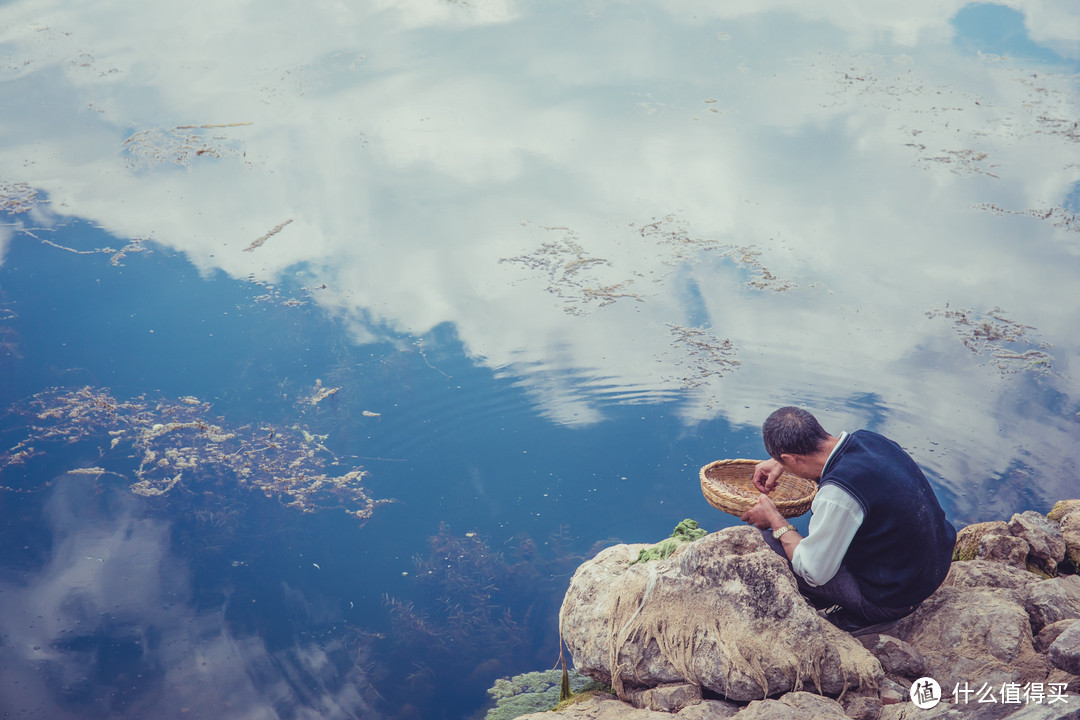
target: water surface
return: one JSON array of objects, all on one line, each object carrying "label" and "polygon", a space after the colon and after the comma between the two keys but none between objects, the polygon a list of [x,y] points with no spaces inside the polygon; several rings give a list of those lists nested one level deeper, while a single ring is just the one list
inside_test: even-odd
[{"label": "water surface", "polygon": [[882,4],[854,15],[847,3],[521,3],[475,0],[161,7],[120,1],[78,7],[23,0],[0,6],[0,382],[4,549],[0,561],[0,706],[13,717],[462,718],[481,712],[492,679],[555,664],[555,613],[573,569],[598,546],[659,540],[686,516],[713,530],[738,522],[708,507],[697,488],[697,468],[717,457],[763,457],[758,426],[777,405],[804,404],[833,432],[867,427],[895,438],[920,461],[957,525],[1040,509],[1076,493],[1078,270],[1077,64],[1080,18],[1068,2]]}]

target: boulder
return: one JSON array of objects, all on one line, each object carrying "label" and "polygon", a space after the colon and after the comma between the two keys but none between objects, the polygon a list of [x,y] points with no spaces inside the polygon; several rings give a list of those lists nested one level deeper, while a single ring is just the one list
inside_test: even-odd
[{"label": "boulder", "polygon": [[1049,661],[1056,667],[1072,675],[1080,675],[1080,620],[1074,620],[1069,627],[1062,632],[1049,646],[1047,654]]},{"label": "boulder", "polygon": [[707,699],[678,711],[677,720],[721,720],[733,717],[740,711],[741,707],[733,703],[715,700]]},{"label": "boulder", "polygon": [[886,674],[891,677],[898,677],[914,680],[925,675],[925,660],[919,652],[910,644],[897,638],[883,634],[870,634],[858,637],[861,643],[877,658]]},{"label": "boulder", "polygon": [[978,551],[978,557],[1023,569],[1028,568],[1028,558],[1030,551],[1030,546],[1024,538],[1010,535],[987,534],[981,538]]},{"label": "boulder", "polygon": [[1073,705],[1059,702],[1053,705],[1041,704],[1013,704],[993,703],[977,704],[973,701],[966,704],[962,703],[955,705],[950,702],[942,702],[932,708],[923,710],[911,703],[905,703],[888,707],[883,710],[878,720],[1076,720],[1076,710]]},{"label": "boulder", "polygon": [[644,708],[672,713],[676,712],[690,705],[698,703],[702,700],[701,689],[699,685],[688,683],[674,683],[635,691],[631,693],[627,699],[635,708]]},{"label": "boulder", "polygon": [[1037,681],[1045,680],[1048,667],[1046,659],[1035,651],[1031,626],[1024,604],[1024,590],[1007,588],[942,586],[911,615],[900,621],[890,633],[914,647],[923,658],[925,674],[937,680],[943,688],[977,678],[991,683]]},{"label": "boulder", "polygon": [[1080,618],[1080,576],[1071,575],[1046,580],[1028,586],[1025,591],[1025,607],[1029,615],[1033,631],[1037,633],[1045,626],[1060,620]]},{"label": "boulder", "polygon": [[976,559],[963,562],[953,562],[947,575],[941,586],[946,587],[977,588],[975,587],[1018,589],[1039,582],[1042,578],[1021,568],[989,560]]},{"label": "boulder", "polygon": [[[977,523],[959,531],[953,565],[941,588],[887,632],[854,638],[830,625],[800,596],[787,563],[762,542],[759,531],[745,527],[729,528],[678,547],[667,559],[632,564],[646,545],[611,547],[580,567],[572,580],[560,613],[560,627],[579,671],[615,688],[621,699],[597,698],[534,719],[577,718],[593,720],[784,720],[790,719],[927,720],[958,718],[981,720],[1080,720],[1080,574],[1080,500],[1060,501],[1046,517],[1032,511],[1014,514],[1009,521]],[[1065,691],[1067,703],[951,703],[954,686],[1001,688],[1003,683]],[[928,676],[938,681],[946,697],[933,709],[921,710],[906,698],[913,679]]]},{"label": "boulder", "polygon": [[620,545],[608,548],[579,567],[570,583],[560,613],[560,631],[579,671],[611,686],[621,698],[629,698],[634,691],[671,683],[694,683],[730,700],[746,701],[809,688],[837,696],[849,689],[876,688],[884,674],[878,661],[854,638],[825,621],[800,594],[787,562],[765,545],[758,530],[748,527],[731,527],[682,546],[668,558],[632,565],[643,545]]},{"label": "boulder", "polygon": [[1029,546],[1027,561],[1029,565],[1049,575],[1056,575],[1058,563],[1064,559],[1066,547],[1064,539],[1059,523],[1052,521],[1046,516],[1034,511],[1027,511],[1013,515],[1008,524],[1009,531],[1015,537],[1023,539]]},{"label": "boulder", "polygon": [[1080,500],[1060,500],[1047,515],[1049,520],[1058,523],[1065,545],[1065,557],[1063,563],[1063,570],[1074,573],[1080,572]]},{"label": "boulder", "polygon": [[1045,653],[1053,642],[1067,629],[1076,622],[1076,618],[1057,621],[1044,626],[1035,637],[1035,648],[1038,652]]},{"label": "boulder", "polygon": [[1022,569],[1026,568],[1031,547],[1025,538],[1013,534],[1008,523],[1001,521],[992,521],[970,525],[961,529],[958,533],[953,555],[954,560],[965,561],[979,559],[993,561]]},{"label": "boulder", "polygon": [[[582,701],[563,708],[555,712],[543,711],[519,716],[516,720],[551,720],[555,718],[572,720],[674,720],[670,713],[645,709],[637,709],[609,695],[590,697]],[[729,717],[731,715],[715,715],[716,720]],[[713,716],[706,719],[713,720]]]},{"label": "boulder", "polygon": [[1010,535],[1008,524],[1003,521],[989,521],[972,524],[962,528],[958,531],[953,554],[953,561],[966,561],[978,558],[979,545],[983,535],[997,535],[1001,536]]},{"label": "boulder", "polygon": [[883,700],[878,690],[860,690],[846,693],[838,700],[841,704],[845,715],[852,720],[878,720],[883,704]]},{"label": "boulder", "polygon": [[778,699],[767,699],[754,701],[736,715],[736,720],[851,720],[839,702],[822,696],[806,692],[791,692]]},{"label": "boulder", "polygon": [[689,706],[675,713],[635,708],[610,696],[602,697],[592,697],[554,712],[539,712],[521,716],[518,720],[725,720],[731,718],[738,720],[852,720],[853,716],[846,714],[843,706],[835,700],[808,692],[791,692],[779,698],[752,701],[744,707],[723,701],[705,700]]}]

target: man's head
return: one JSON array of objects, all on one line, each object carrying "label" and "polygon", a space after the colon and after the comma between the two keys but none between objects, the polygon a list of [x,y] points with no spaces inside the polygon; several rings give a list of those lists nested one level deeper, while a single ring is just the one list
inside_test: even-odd
[{"label": "man's head", "polygon": [[811,413],[800,408],[789,406],[774,411],[765,421],[762,428],[763,441],[767,452],[774,459],[781,461],[783,455],[811,456],[816,454],[825,442],[831,438]]}]

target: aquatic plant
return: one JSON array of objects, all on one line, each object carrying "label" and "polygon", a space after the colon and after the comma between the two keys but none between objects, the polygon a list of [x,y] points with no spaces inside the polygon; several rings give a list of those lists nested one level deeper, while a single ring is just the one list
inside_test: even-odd
[{"label": "aquatic plant", "polygon": [[1035,332],[1036,328],[1010,319],[1001,307],[995,307],[979,316],[971,309],[951,308],[947,302],[944,310],[926,311],[925,316],[932,319],[942,317],[952,322],[954,329],[963,345],[974,354],[990,356],[990,363],[1003,374],[1025,370],[1048,372],[1052,367],[1052,357],[1045,351],[1053,348],[1051,344],[1031,339],[1029,331]]},{"label": "aquatic plant", "polygon": [[[53,388],[34,395],[23,410],[28,417],[24,439],[0,455],[0,473],[46,454],[44,448],[53,443],[67,445],[97,442],[101,472],[136,477],[129,487],[134,494],[150,497],[165,495],[177,486],[224,479],[282,501],[288,507],[310,512],[325,508],[338,508],[366,522],[377,506],[389,501],[369,498],[364,485],[365,471],[357,467],[336,476],[325,471],[338,461],[324,443],[328,436],[315,434],[298,425],[280,426],[269,424],[233,426],[211,415],[212,405],[190,395],[174,400],[149,401],[144,395],[127,401],[115,399],[107,390],[84,387],[76,390]],[[138,466],[131,467],[131,457],[138,459]]]},{"label": "aquatic plant", "polygon": [[[408,701],[416,705],[438,696],[441,705],[479,706],[492,680],[516,669],[545,665],[557,651],[557,611],[565,585],[582,558],[573,555],[562,533],[557,533],[546,543],[539,544],[524,536],[508,545],[506,553],[493,551],[486,538],[474,532],[456,533],[444,522],[437,533],[429,538],[429,554],[414,558],[417,597],[424,597],[423,610],[410,600],[384,595],[390,622],[386,652],[395,671],[394,686],[385,690],[390,706]],[[425,688],[421,681],[405,694],[399,678],[417,663],[440,669]],[[558,699],[558,675],[556,689],[552,708]]]},{"label": "aquatic plant", "polygon": [[636,559],[630,565],[638,563],[667,558],[683,545],[705,536],[707,532],[699,527],[698,523],[691,519],[685,519],[676,526],[670,537],[648,548],[642,549]]},{"label": "aquatic plant", "polygon": [[[487,692],[496,703],[484,716],[484,720],[510,720],[529,713],[553,710],[560,704],[560,690],[562,682],[562,672],[556,670],[523,673],[509,678],[498,679]],[[570,691],[576,695],[597,691],[608,690],[603,685],[573,670],[568,673]]]}]

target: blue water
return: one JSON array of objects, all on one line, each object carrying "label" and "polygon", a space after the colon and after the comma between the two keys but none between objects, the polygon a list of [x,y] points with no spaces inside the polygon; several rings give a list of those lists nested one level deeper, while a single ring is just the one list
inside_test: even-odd
[{"label": "blue water", "polygon": [[[583,430],[543,420],[515,383],[469,361],[450,327],[427,336],[355,346],[345,340],[339,324],[306,308],[254,302],[263,287],[222,277],[201,278],[182,257],[158,250],[129,258],[118,269],[104,256],[76,255],[20,237],[10,247],[0,274],[19,358],[8,359],[3,401],[13,409],[44,387],[107,387],[118,400],[145,393],[166,398],[193,395],[213,403],[213,413],[236,424],[286,422],[297,413],[290,394],[321,380],[343,389],[301,418],[312,433],[329,433],[332,452],[370,470],[370,493],[389,500],[366,525],[333,509],[307,516],[226,483],[185,479],[185,489],[160,499],[132,499],[125,478],[61,476],[65,469],[99,464],[129,475],[135,460],[99,454],[108,439],[47,446],[46,455],[4,473],[7,486],[26,492],[4,493],[6,594],[10,595],[72,568],[57,568],[56,547],[71,533],[93,536],[144,523],[159,545],[151,551],[183,581],[141,568],[70,618],[63,603],[44,667],[26,695],[9,685],[7,698],[28,717],[39,716],[33,692],[45,693],[58,707],[88,715],[129,712],[171,680],[154,658],[175,629],[155,627],[205,622],[237,639],[257,638],[273,665],[283,665],[289,692],[275,707],[289,717],[311,700],[309,683],[346,683],[354,655],[368,653],[373,703],[384,710],[411,703],[427,717],[464,717],[481,706],[493,678],[549,666],[557,656],[556,613],[569,577],[582,559],[607,543],[663,538],[686,515],[712,530],[736,522],[706,505],[696,484],[701,459],[761,454],[756,430],[711,421],[691,431],[656,405],[610,406],[607,420]],[[92,248],[107,238],[86,223],[74,222],[52,240],[71,248]],[[394,624],[388,598],[414,604],[432,630],[409,633]],[[331,658],[316,679],[290,665],[290,654],[312,643]],[[107,603],[141,585],[156,604],[151,622],[136,605],[113,611]],[[25,435],[27,418],[14,412],[5,417],[2,436],[9,447]],[[455,586],[462,576],[494,585],[480,607],[471,587]],[[462,545],[453,556],[431,549],[440,533]],[[83,668],[77,681],[50,676],[76,660]],[[102,564],[92,548],[68,560],[76,566]],[[123,541],[102,562],[123,565],[130,550]],[[462,626],[446,605],[481,615]],[[430,559],[437,570],[431,577],[420,564]],[[117,679],[139,677],[132,688]]]},{"label": "blue water", "polygon": [[[0,199],[0,683],[0,710],[10,718],[482,718],[492,680],[556,664],[558,608],[575,567],[606,544],[658,541],[689,516],[711,531],[739,522],[703,501],[697,469],[716,458],[764,457],[758,426],[777,405],[804,404],[833,432],[869,427],[896,439],[918,460],[957,526],[1039,509],[1076,492],[1080,406],[1077,281],[1076,47],[1070,24],[1000,4],[853,16],[841,2],[782,12],[628,3],[515,6],[477,0],[292,7],[108,5],[51,16],[39,0],[0,4]],[[187,459],[251,451],[257,481],[277,449],[303,446],[312,456],[293,459],[307,476],[363,469],[370,519],[357,499],[317,492],[318,511],[302,513],[284,481],[253,488],[237,464],[190,467],[160,496],[133,492],[141,470],[162,486]],[[231,439],[200,436],[149,461],[122,428],[147,429],[193,411]],[[77,391],[123,409],[65,425],[46,411]],[[226,11],[225,34],[199,20]],[[145,252],[113,253],[136,239]]]}]

